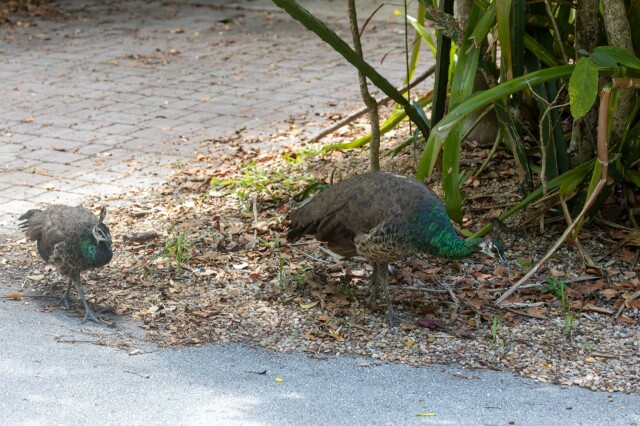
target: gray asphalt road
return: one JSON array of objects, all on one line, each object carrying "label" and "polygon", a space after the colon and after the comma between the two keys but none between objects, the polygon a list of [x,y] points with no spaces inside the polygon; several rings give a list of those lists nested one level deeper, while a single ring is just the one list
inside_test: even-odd
[{"label": "gray asphalt road", "polygon": [[[43,312],[44,301],[33,299],[28,303],[1,299],[0,308],[0,424],[122,424],[311,425],[446,424],[493,425],[610,424],[631,425],[640,423],[640,395],[597,393],[574,387],[565,389],[502,373],[467,370],[453,365],[433,366],[417,369],[401,365],[379,364],[363,358],[313,359],[303,354],[281,354],[234,344],[175,349],[162,349],[145,343],[134,336],[141,335],[139,328],[122,320],[113,328],[80,324],[78,316],[61,310]],[[0,291],[17,289],[16,283],[0,282]]]}]

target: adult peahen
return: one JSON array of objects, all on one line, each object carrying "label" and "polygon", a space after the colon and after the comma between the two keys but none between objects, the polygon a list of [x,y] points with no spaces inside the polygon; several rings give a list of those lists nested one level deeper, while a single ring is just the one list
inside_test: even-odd
[{"label": "adult peahen", "polygon": [[460,239],[452,225],[442,202],[434,192],[416,179],[385,172],[369,172],[339,182],[316,195],[289,215],[290,223],[287,239],[292,243],[306,234],[313,234],[316,239],[327,243],[330,250],[344,257],[361,256],[373,263],[371,300],[376,297],[381,282],[386,296],[390,324],[401,318],[393,312],[388,286],[388,264],[420,252],[450,259],[467,257],[478,250],[490,256],[504,258],[499,242],[486,238]]},{"label": "adult peahen", "polygon": [[19,225],[29,239],[37,241],[37,251],[46,262],[55,265],[59,274],[69,278],[69,282],[66,292],[60,301],[69,309],[69,295],[71,286],[73,283],[86,311],[82,322],[89,320],[99,323],[98,319],[101,315],[94,313],[85,299],[84,290],[80,276],[81,271],[100,267],[109,263],[112,258],[112,239],[108,228],[104,223],[106,208],[102,208],[99,217],[83,207],[73,207],[62,205],[55,205],[43,210],[31,209],[18,219],[23,220]]}]

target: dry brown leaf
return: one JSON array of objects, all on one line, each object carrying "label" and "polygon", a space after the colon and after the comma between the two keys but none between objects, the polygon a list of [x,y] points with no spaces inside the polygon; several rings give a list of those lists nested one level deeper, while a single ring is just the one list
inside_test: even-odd
[{"label": "dry brown leaf", "polygon": [[599,292],[606,298],[609,299],[611,299],[621,293],[619,292],[621,291],[614,289],[604,289]]},{"label": "dry brown leaf", "polygon": [[44,275],[40,274],[36,275],[30,275],[26,276],[27,279],[38,282],[38,281],[42,281],[45,277]]},{"label": "dry brown leaf", "polygon": [[301,303],[299,304],[301,308],[307,310],[317,305],[319,302],[318,300],[307,303]]},{"label": "dry brown leaf", "polygon": [[22,295],[19,293],[8,293],[10,294],[6,294],[5,297],[6,298],[18,301],[22,300]]}]

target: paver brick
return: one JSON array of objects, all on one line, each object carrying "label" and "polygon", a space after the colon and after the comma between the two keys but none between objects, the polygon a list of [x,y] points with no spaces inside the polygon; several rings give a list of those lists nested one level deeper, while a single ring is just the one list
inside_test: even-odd
[{"label": "paver brick", "polygon": [[[242,135],[266,135],[289,126],[287,120],[305,118],[320,123],[313,113],[328,111],[345,112],[348,105],[361,105],[356,72],[333,51],[269,2],[257,1],[250,9],[236,10],[245,3],[214,9],[185,2],[178,4],[138,0],[105,3],[98,0],[72,0],[55,3],[69,17],[64,21],[34,17],[32,27],[0,27],[3,53],[0,57],[0,79],[5,87],[0,105],[0,225],[11,228],[18,214],[36,206],[54,202],[77,204],[89,196],[122,193],[129,187],[154,185],[175,171],[176,162],[195,153],[225,148],[215,144],[201,145],[202,140],[215,139],[242,129]],[[402,81],[404,59],[391,53],[381,66],[378,60],[399,44],[394,24],[386,22],[363,36],[366,58],[399,86]],[[348,34],[348,23],[343,15],[330,18],[331,26],[343,34]],[[217,21],[225,16],[234,17],[232,24],[222,24]],[[264,20],[264,10],[273,11],[274,19]],[[314,133],[317,125],[305,126],[305,132]],[[171,33],[172,28],[183,28],[185,33]]]},{"label": "paver brick", "polygon": [[47,192],[47,189],[40,186],[22,186],[13,186],[0,190],[0,198],[15,200],[22,200],[29,199]]},{"label": "paver brick", "polygon": [[32,136],[29,140],[23,142],[24,147],[32,150],[35,149],[52,149],[73,151],[75,149],[81,146],[80,142],[56,138]]},{"label": "paver brick", "polygon": [[70,164],[85,158],[86,156],[70,152],[58,151],[47,149],[42,149],[40,150],[36,150],[22,155],[22,158],[26,159],[43,160],[53,163]]},{"label": "paver brick", "polygon": [[95,184],[91,183],[77,188],[72,191],[76,195],[79,200],[83,198],[82,196],[90,195],[103,194],[111,194],[124,193],[126,190],[126,188],[118,185],[97,183]]},{"label": "paver brick", "polygon": [[75,193],[68,191],[60,191],[52,190],[30,198],[29,200],[36,205],[67,204],[76,205],[81,203],[85,199],[87,195],[95,195],[101,192],[90,192],[86,186],[76,189],[82,192]]},{"label": "paver brick", "polygon": [[40,175],[35,173],[31,173],[20,171],[13,171],[10,173],[0,173],[0,182],[8,183],[14,186],[33,186],[41,184],[46,181],[50,179],[50,177]]}]

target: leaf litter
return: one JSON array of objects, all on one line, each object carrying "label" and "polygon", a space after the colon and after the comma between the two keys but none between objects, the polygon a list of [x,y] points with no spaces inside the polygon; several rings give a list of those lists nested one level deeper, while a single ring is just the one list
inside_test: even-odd
[{"label": "leaf litter", "polygon": [[[591,253],[611,253],[603,276],[594,275],[584,266],[576,249],[565,244],[537,277],[507,300],[508,309],[497,309],[492,303],[543,254],[563,227],[551,225],[542,235],[531,227],[525,213],[510,220],[505,240],[511,261],[507,266],[478,256],[456,262],[419,255],[395,264],[391,282],[394,307],[418,322],[393,329],[388,326],[384,298],[367,305],[371,267],[361,259],[339,260],[313,239],[290,245],[286,243],[287,212],[297,204],[292,197],[316,179],[327,183],[366,171],[368,152],[331,152],[321,156],[313,145],[297,151],[290,148],[261,150],[268,143],[280,147],[300,132],[294,125],[265,139],[236,136],[205,143],[212,154],[201,153],[176,165],[174,174],[161,186],[94,200],[94,206],[109,205],[108,221],[114,240],[114,259],[108,266],[85,274],[87,299],[117,315],[133,319],[145,330],[147,339],[161,345],[194,345],[235,342],[286,352],[303,351],[316,358],[345,355],[369,356],[376,362],[398,362],[416,366],[434,363],[457,363],[467,367],[503,370],[545,382],[607,391],[640,392],[640,312],[637,248],[629,238],[622,249],[615,241],[625,240],[626,232],[595,226],[583,232],[582,246]],[[514,172],[508,155],[499,151],[487,171],[463,185],[469,196],[463,227],[477,230],[506,207],[520,200],[511,178]],[[22,238],[2,246],[2,268],[25,281],[25,287],[58,296],[65,288],[53,270],[39,261],[31,243]],[[413,154],[408,150],[393,158],[383,156],[383,169],[409,175],[414,173]],[[489,151],[469,143],[465,164],[470,172],[484,161]],[[550,282],[564,289],[565,299],[549,290]],[[437,176],[430,185],[438,193]],[[14,293],[3,296],[19,301]]]}]

